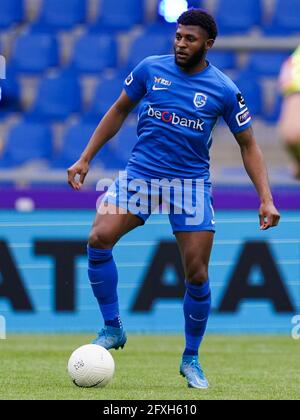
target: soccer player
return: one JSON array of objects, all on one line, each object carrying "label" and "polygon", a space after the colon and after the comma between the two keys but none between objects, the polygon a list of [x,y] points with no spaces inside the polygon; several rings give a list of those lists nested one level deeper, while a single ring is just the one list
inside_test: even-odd
[{"label": "soccer player", "polygon": [[[80,189],[88,172],[90,162],[103,145],[117,133],[126,118],[136,105],[141,101],[137,131],[138,141],[126,168],[128,179],[141,179],[148,183],[153,179],[203,180],[203,214],[197,223],[187,223],[188,210],[178,215],[174,210],[175,204],[171,199],[174,209],[170,211],[169,219],[181,252],[185,275],[186,292],[183,304],[186,343],[179,372],[187,379],[189,387],[203,389],[208,388],[208,383],[198,359],[198,351],[204,336],[211,306],[211,294],[208,273],[208,267],[214,237],[215,225],[209,169],[209,150],[212,143],[212,132],[219,117],[223,116],[240,146],[245,167],[257,190],[261,201],[260,212],[260,229],[265,230],[278,224],[280,216],[273,203],[263,156],[255,140],[251,126],[251,116],[240,91],[229,78],[206,60],[206,54],[212,48],[217,35],[217,28],[214,18],[201,9],[192,9],[179,16],[174,47],[174,55],[148,57],[140,63],[126,79],[121,95],[101,121],[80,158],[68,171],[68,182],[76,190]],[[109,349],[123,347],[127,339],[120,318],[117,291],[118,276],[112,250],[117,241],[126,233],[145,223],[150,214],[125,212],[119,209],[128,209],[128,201],[134,192],[129,189],[123,192],[120,179],[115,184],[117,193],[106,193],[109,214],[97,214],[89,239],[88,249],[89,277],[95,296],[99,304],[106,325],[94,342]],[[111,200],[117,198],[117,205]]]},{"label": "soccer player", "polygon": [[280,120],[280,129],[281,135],[286,146],[295,163],[295,177],[300,180],[300,100],[300,45],[291,57],[283,64],[280,79],[281,90],[285,96]]}]

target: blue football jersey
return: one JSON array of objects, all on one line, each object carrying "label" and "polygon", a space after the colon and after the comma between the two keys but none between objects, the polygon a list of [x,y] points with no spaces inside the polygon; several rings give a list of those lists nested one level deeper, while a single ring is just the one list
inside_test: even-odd
[{"label": "blue football jersey", "polygon": [[229,78],[214,66],[210,64],[202,71],[192,75],[188,75],[176,64],[174,55],[148,57],[139,64],[126,79],[124,83],[124,88],[131,101],[140,101],[138,124],[137,129],[138,141],[134,148],[126,169],[130,176],[145,179],[159,178],[204,179],[206,183],[210,184],[210,160],[209,151],[212,144],[212,133],[221,115],[234,135],[246,129],[251,125],[251,116],[241,92]]}]

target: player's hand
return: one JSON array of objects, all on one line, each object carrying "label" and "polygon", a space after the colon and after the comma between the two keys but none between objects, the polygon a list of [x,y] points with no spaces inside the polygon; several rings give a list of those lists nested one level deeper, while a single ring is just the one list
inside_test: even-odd
[{"label": "player's hand", "polygon": [[89,164],[86,160],[79,159],[78,161],[67,170],[68,176],[68,182],[71,187],[75,190],[80,190],[89,171]]},{"label": "player's hand", "polygon": [[281,217],[279,213],[273,203],[274,202],[270,202],[266,204],[265,203],[261,204],[260,211],[259,210],[260,228],[262,230],[266,230],[272,227],[274,227],[278,225]]}]

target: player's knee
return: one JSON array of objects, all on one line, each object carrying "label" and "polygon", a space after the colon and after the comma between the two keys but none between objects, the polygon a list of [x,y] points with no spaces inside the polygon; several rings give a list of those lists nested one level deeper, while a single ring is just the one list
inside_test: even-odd
[{"label": "player's knee", "polygon": [[89,246],[94,248],[101,249],[112,249],[114,245],[114,241],[112,239],[112,235],[108,232],[103,229],[92,229],[92,230],[89,236],[88,242]]},{"label": "player's knee", "polygon": [[187,282],[193,285],[201,285],[205,284],[208,280],[208,267],[204,264],[199,264],[199,263],[196,265],[192,265],[188,268],[187,273]]}]

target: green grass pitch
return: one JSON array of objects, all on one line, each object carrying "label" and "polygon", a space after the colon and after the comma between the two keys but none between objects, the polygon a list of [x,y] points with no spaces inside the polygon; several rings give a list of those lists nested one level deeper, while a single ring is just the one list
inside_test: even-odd
[{"label": "green grass pitch", "polygon": [[75,387],[70,381],[66,369],[68,359],[72,351],[78,347],[91,341],[92,336],[80,335],[50,335],[44,336],[14,335],[5,340],[0,340],[1,360],[0,391],[0,399],[50,399],[127,400],[164,400],[241,399],[300,399],[299,350],[300,342],[287,337],[266,337],[260,336],[236,337],[211,335],[206,338],[201,355],[202,363],[211,385],[208,391],[188,389],[185,380],[178,373],[179,363],[184,339],[179,336],[162,336],[130,335],[125,350],[111,351],[116,363],[116,372],[113,382],[104,389],[83,389]]}]

